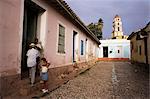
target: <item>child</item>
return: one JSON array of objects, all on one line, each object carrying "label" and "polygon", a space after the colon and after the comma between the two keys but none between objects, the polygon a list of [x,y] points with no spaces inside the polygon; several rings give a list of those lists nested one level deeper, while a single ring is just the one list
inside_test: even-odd
[{"label": "child", "polygon": [[42,89],[43,93],[47,93],[48,91],[48,83],[47,85],[48,79],[48,68],[50,64],[50,63],[47,62],[46,58],[42,58],[41,61],[41,78],[43,82],[42,85]]}]

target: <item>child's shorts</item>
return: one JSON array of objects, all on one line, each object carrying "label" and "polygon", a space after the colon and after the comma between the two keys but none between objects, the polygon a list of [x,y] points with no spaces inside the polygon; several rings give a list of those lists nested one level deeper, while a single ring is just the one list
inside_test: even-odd
[{"label": "child's shorts", "polygon": [[44,73],[42,73],[41,76],[42,80],[47,81],[48,79],[48,72]]}]

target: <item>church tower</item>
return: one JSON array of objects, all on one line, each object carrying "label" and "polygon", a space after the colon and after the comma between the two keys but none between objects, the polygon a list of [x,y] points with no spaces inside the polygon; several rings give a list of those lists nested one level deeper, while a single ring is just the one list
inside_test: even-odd
[{"label": "church tower", "polygon": [[116,15],[114,18],[113,23],[113,28],[112,35],[112,39],[124,39],[124,37],[122,27],[122,22],[120,16]]}]

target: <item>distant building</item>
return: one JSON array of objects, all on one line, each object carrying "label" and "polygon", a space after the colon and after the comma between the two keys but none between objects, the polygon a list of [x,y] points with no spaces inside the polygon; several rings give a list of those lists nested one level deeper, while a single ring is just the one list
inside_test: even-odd
[{"label": "distant building", "polygon": [[128,40],[131,40],[131,61],[134,63],[140,63],[146,65],[150,65],[150,43],[149,45],[150,41],[150,21],[144,28],[136,32],[133,32],[129,35]]},{"label": "distant building", "polygon": [[123,35],[122,24],[120,16],[116,15],[113,21],[113,28],[112,37],[111,39],[101,40],[100,39],[101,45],[99,45],[100,50],[99,53],[99,60],[106,60],[104,59],[109,60],[129,60],[130,58],[130,40],[127,40],[127,36]]},{"label": "distant building", "polygon": [[101,44],[100,46],[99,44],[100,49],[99,54],[99,60],[106,60],[104,59],[108,60],[110,59],[111,60],[120,60],[118,59],[125,60],[129,60],[130,58],[130,40],[122,39],[110,39],[106,40],[100,40]]},{"label": "distant building", "polygon": [[117,15],[114,17],[113,24],[113,28],[112,35],[112,39],[128,39],[126,38],[129,36],[123,35],[123,31],[121,17]]}]

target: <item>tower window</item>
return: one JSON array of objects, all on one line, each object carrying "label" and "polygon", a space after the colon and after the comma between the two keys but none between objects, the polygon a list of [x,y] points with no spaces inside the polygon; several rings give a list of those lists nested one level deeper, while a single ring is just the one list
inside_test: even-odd
[{"label": "tower window", "polygon": [[119,23],[118,24],[119,26]]},{"label": "tower window", "polygon": [[120,28],[118,26],[118,31],[120,31]]}]

